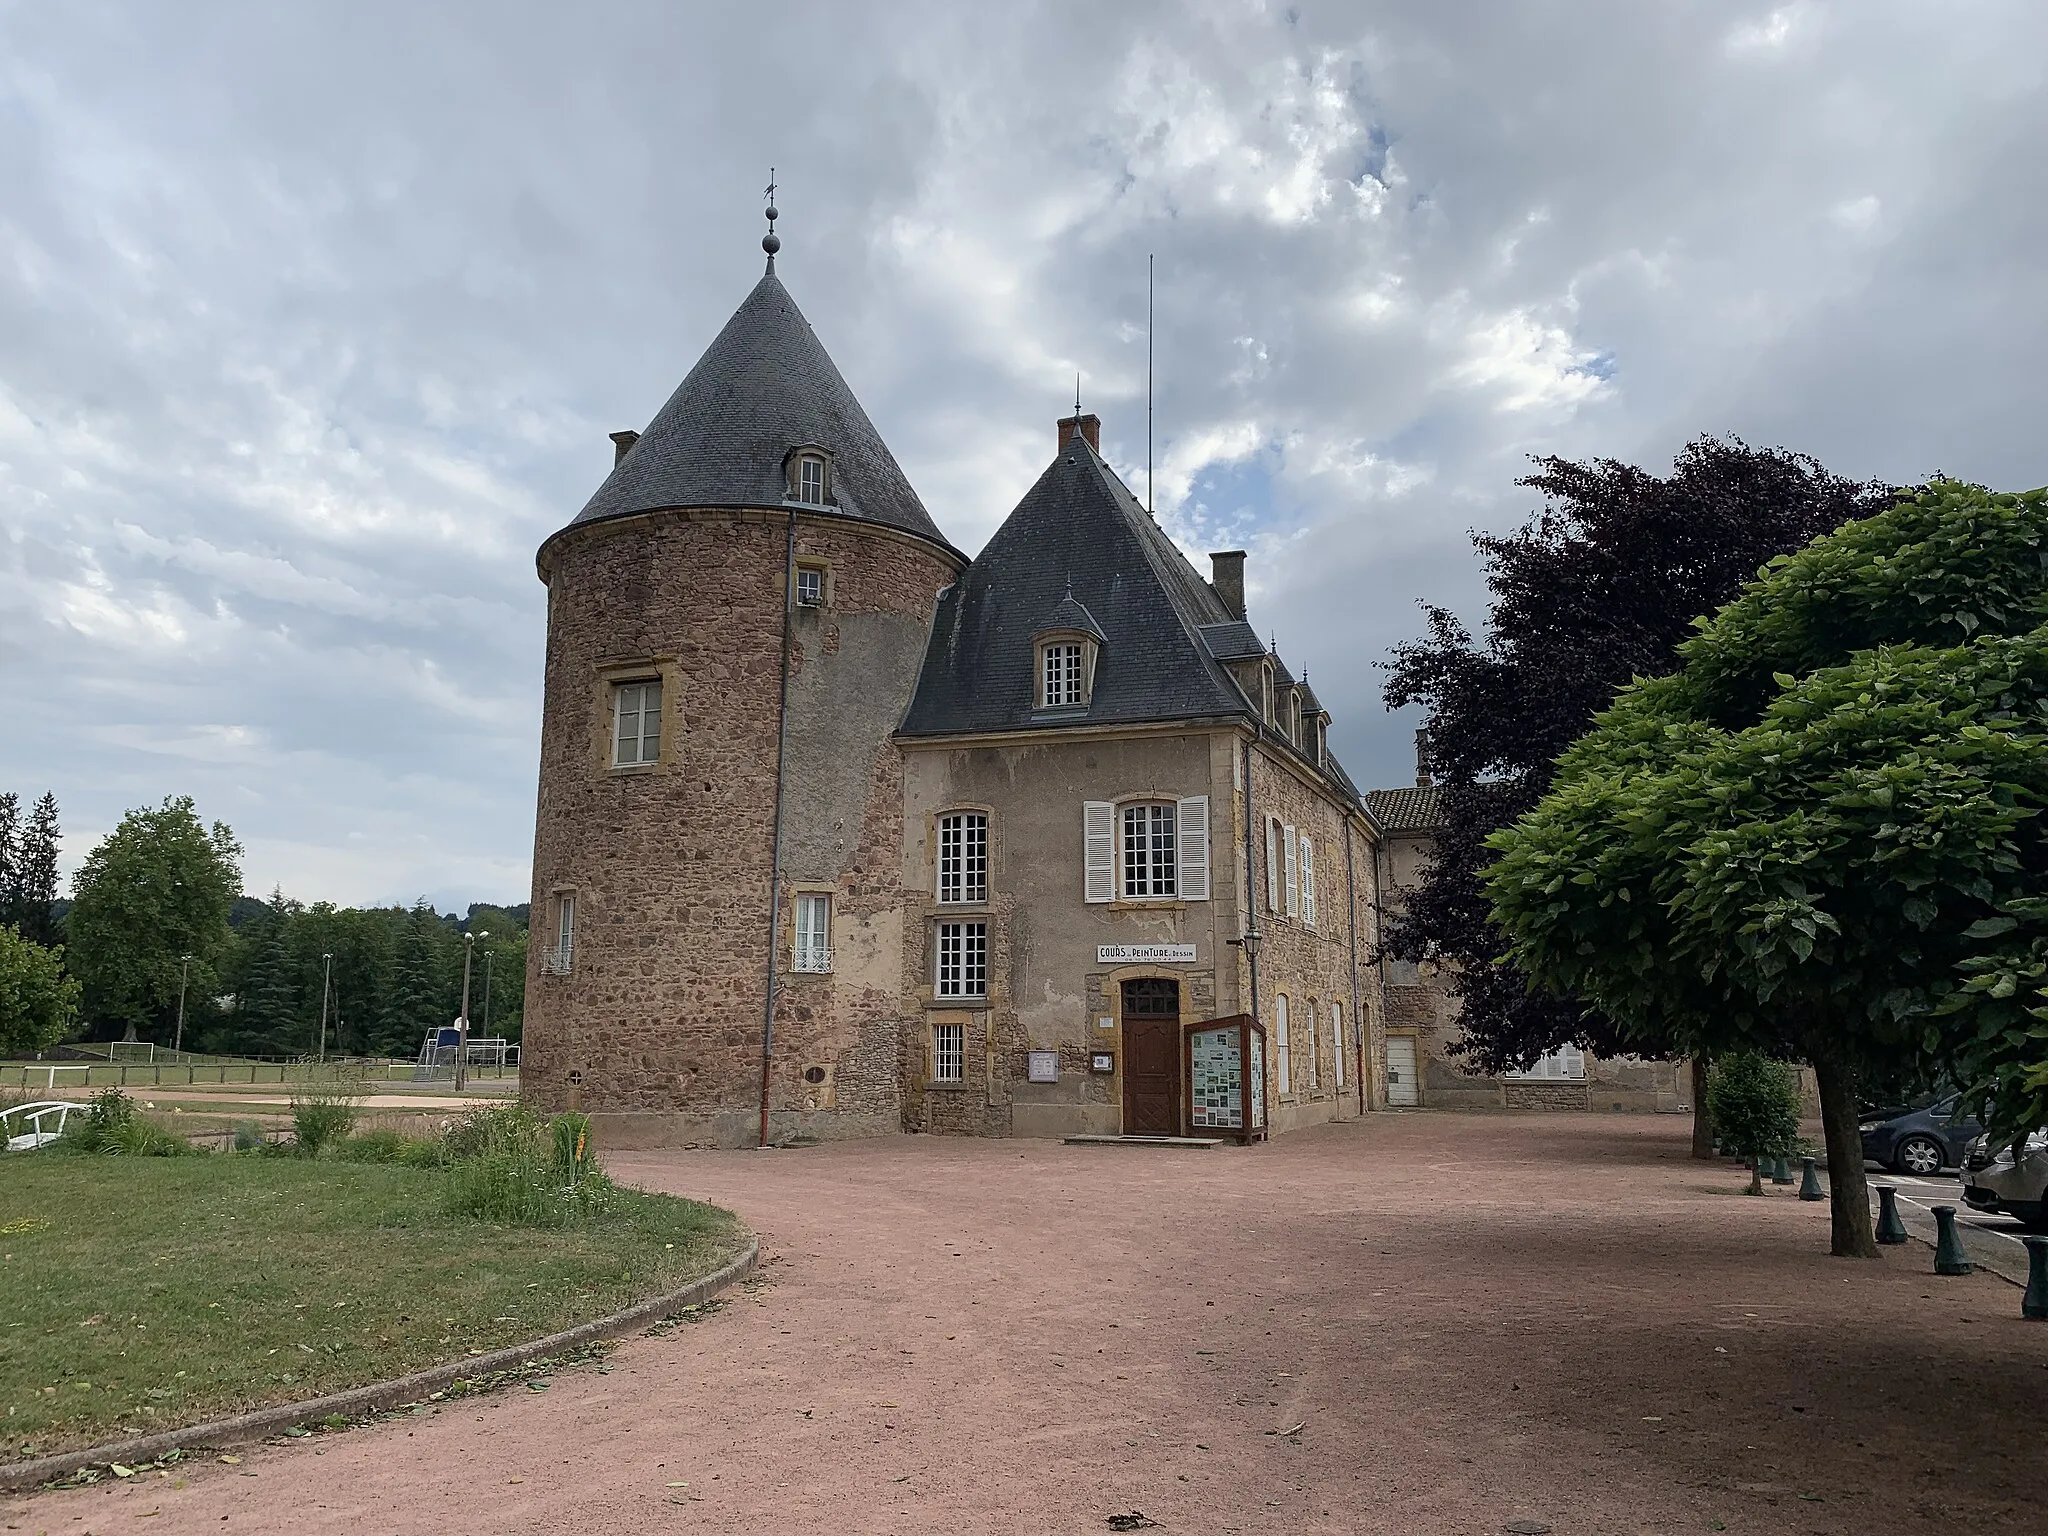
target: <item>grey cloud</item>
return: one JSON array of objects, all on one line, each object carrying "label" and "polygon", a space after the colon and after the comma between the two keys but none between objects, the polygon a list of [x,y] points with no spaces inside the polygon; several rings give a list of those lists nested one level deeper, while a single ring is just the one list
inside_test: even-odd
[{"label": "grey cloud", "polygon": [[785,277],[947,533],[975,548],[1042,468],[1078,369],[1115,461],[1143,487],[1145,254],[1157,253],[1159,512],[1190,550],[1247,543],[1256,620],[1338,714],[1337,745],[1362,783],[1405,778],[1408,724],[1381,711],[1375,661],[1419,628],[1418,597],[1474,613],[1481,594],[1465,531],[1519,520],[1529,453],[1606,454],[1658,464],[1702,429],[1813,450],[1841,472],[1911,478],[1939,468],[2011,485],[2048,480],[2039,449],[2044,16],[2021,2],[1940,12],[1902,3],[1382,5],[878,6],[72,5],[0,12],[0,774],[0,784],[59,790],[79,851],[126,806],[189,790],[250,842],[250,885],[355,900],[517,898],[530,835],[543,609],[531,551],[602,478],[611,428],[645,424],[758,271],[758,194],[771,162],[781,173]]}]

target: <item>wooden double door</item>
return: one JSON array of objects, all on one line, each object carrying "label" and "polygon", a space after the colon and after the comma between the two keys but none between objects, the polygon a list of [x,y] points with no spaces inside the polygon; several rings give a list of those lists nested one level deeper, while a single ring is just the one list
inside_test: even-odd
[{"label": "wooden double door", "polygon": [[1121,1012],[1123,1063],[1123,1135],[1174,1136],[1182,1134],[1181,1117],[1183,1099],[1180,982],[1171,978],[1139,978],[1121,983]]}]

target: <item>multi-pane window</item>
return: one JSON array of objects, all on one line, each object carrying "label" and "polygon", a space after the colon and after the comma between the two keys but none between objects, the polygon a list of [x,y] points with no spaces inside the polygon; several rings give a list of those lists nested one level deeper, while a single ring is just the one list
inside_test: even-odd
[{"label": "multi-pane window", "polygon": [[808,504],[822,504],[824,500],[824,460],[814,455],[805,455],[800,458],[798,464],[798,500]]},{"label": "multi-pane window", "polygon": [[1176,808],[1173,802],[1132,804],[1123,808],[1123,894],[1125,898],[1174,897],[1177,893],[1175,828]]},{"label": "multi-pane window", "polygon": [[988,817],[982,812],[963,812],[941,816],[938,825],[938,878],[937,899],[943,903],[982,903],[988,900]]},{"label": "multi-pane window", "polygon": [[575,897],[573,893],[559,893],[556,898],[556,931],[553,953],[547,957],[546,968],[558,974],[568,974],[573,960],[575,920]]},{"label": "multi-pane window", "polygon": [[662,686],[659,680],[620,684],[614,688],[614,766],[633,766],[656,763],[659,759],[661,730]]},{"label": "multi-pane window", "polygon": [[983,922],[945,922],[938,925],[935,995],[940,998],[978,998],[987,993],[987,924]]},{"label": "multi-pane window", "polygon": [[938,1023],[933,1026],[932,1047],[932,1077],[935,1082],[960,1083],[964,1076],[964,1025],[960,1023]]},{"label": "multi-pane window", "polygon": [[1083,646],[1076,642],[1056,642],[1042,647],[1042,690],[1041,707],[1050,708],[1083,704]]},{"label": "multi-pane window", "polygon": [[799,893],[795,899],[796,937],[794,967],[799,972],[823,973],[831,971],[830,922],[831,899],[829,894]]},{"label": "multi-pane window", "polygon": [[1279,1092],[1284,1095],[1292,1092],[1291,1083],[1291,1045],[1288,998],[1283,992],[1275,997],[1275,1025],[1274,1036],[1276,1073]]},{"label": "multi-pane window", "polygon": [[1299,839],[1300,916],[1303,923],[1310,927],[1316,926],[1316,908],[1314,850],[1311,839],[1303,834]]},{"label": "multi-pane window", "polygon": [[1331,1030],[1336,1086],[1341,1090],[1345,1084],[1347,1048],[1344,1036],[1342,1006],[1334,1001],[1331,1005]]},{"label": "multi-pane window", "polygon": [[796,571],[796,605],[802,607],[822,607],[823,599],[824,573],[821,568],[799,566]]}]

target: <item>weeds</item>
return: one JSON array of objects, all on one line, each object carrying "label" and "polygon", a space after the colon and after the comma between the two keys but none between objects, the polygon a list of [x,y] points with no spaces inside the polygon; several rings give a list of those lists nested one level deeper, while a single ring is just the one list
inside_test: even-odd
[{"label": "weeds", "polygon": [[317,1157],[328,1146],[346,1141],[353,1129],[368,1091],[366,1076],[360,1068],[342,1064],[329,1071],[306,1063],[294,1082],[290,1102],[298,1156]]},{"label": "weeds", "polygon": [[451,1159],[445,1187],[445,1207],[450,1213],[513,1226],[552,1228],[577,1225],[606,1213],[613,1203],[614,1187],[598,1167],[590,1150],[588,1120],[581,1115],[563,1115],[550,1123],[522,1106],[508,1105],[474,1111],[447,1132],[446,1143]]}]

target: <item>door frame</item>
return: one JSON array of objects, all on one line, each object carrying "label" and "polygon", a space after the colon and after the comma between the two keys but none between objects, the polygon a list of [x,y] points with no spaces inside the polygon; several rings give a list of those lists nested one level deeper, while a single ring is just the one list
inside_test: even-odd
[{"label": "door frame", "polygon": [[[1190,1022],[1191,974],[1187,971],[1161,966],[1135,965],[1113,969],[1104,978],[1104,988],[1109,992],[1116,1024],[1117,1061],[1114,1088],[1118,1114],[1119,1134],[1132,1134],[1125,1125],[1127,1096],[1128,1045],[1125,1029],[1123,986],[1125,982],[1141,980],[1170,980],[1177,984],[1178,1011],[1174,1022],[1176,1030],[1175,1057],[1177,1064],[1183,1048],[1186,1026]],[[1175,1122],[1183,1128],[1175,1134],[1185,1134],[1183,1100],[1185,1083],[1175,1097]]]}]

